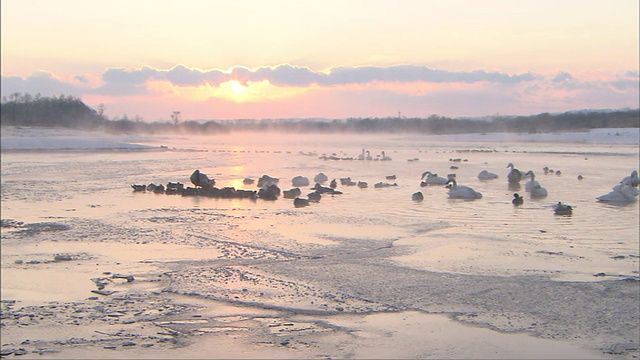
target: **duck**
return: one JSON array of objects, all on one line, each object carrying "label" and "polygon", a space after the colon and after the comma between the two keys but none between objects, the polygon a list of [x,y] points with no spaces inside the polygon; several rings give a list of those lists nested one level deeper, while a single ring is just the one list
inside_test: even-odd
[{"label": "duck", "polygon": [[535,175],[533,171],[531,170],[530,170],[525,173],[525,176],[529,175],[530,176],[530,180],[525,184],[525,190],[527,191],[531,191],[531,189],[540,184],[539,183],[539,182],[535,180]]},{"label": "duck", "polygon": [[336,179],[332,179],[332,181],[330,183],[330,187],[333,189],[337,188],[337,183]]},{"label": "duck", "polygon": [[147,186],[143,184],[142,185],[138,184],[131,184],[131,188],[132,187],[134,192],[141,192],[146,191],[146,188]]},{"label": "duck", "polygon": [[572,215],[572,213],[573,209],[571,205],[563,204],[559,201],[554,207],[554,214],[557,215]]},{"label": "duck", "polygon": [[498,177],[498,175],[494,173],[490,172],[486,170],[482,170],[477,176],[479,180],[490,180],[497,179]]},{"label": "duck", "polygon": [[316,191],[312,192],[307,195],[308,199],[308,201],[317,202],[319,202],[322,196],[321,197],[321,193],[320,193]]},{"label": "duck", "polygon": [[548,193],[546,189],[537,184],[530,190],[530,196],[533,198],[542,198],[547,197]]},{"label": "duck", "polygon": [[519,183],[522,179],[523,175],[521,171],[515,168],[513,164],[509,163],[506,168],[511,168],[511,170],[508,175],[508,182],[511,183]]},{"label": "duck", "polygon": [[450,198],[459,199],[482,199],[482,194],[467,186],[459,185],[457,184],[456,180],[452,178],[448,180],[447,185],[449,189],[448,193]]},{"label": "duck", "polygon": [[[445,185],[448,183],[448,179],[446,179],[442,177],[440,177],[436,174],[430,172],[430,171],[426,171],[422,174],[421,179],[424,179],[421,183],[420,185],[422,186],[441,185]],[[427,178],[425,179],[425,175]]]},{"label": "duck", "polygon": [[368,187],[368,183],[364,181],[358,181],[357,184],[358,187],[361,188],[366,188]]},{"label": "duck", "polygon": [[424,200],[424,196],[422,192],[419,191],[412,194],[412,200],[418,202],[420,202]]},{"label": "duck", "polygon": [[309,199],[307,199],[296,197],[294,200],[294,205],[296,208],[301,207],[309,206]]},{"label": "duck", "polygon": [[514,193],[513,195],[514,197],[512,201],[512,204],[516,206],[523,205],[524,201],[524,198],[520,195],[518,193]]}]

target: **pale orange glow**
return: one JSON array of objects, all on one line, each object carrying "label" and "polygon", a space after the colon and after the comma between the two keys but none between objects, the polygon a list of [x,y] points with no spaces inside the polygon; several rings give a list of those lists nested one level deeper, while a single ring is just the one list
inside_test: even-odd
[{"label": "pale orange glow", "polygon": [[212,98],[222,99],[239,103],[258,102],[262,102],[291,97],[302,94],[308,90],[307,88],[283,87],[278,87],[271,84],[267,81],[255,82],[248,82],[244,85],[236,80],[232,80],[222,83],[218,86],[213,86],[207,83],[199,86],[176,86],[165,80],[156,80],[147,82],[147,89],[153,92],[169,97],[176,97],[191,101],[205,101]]}]

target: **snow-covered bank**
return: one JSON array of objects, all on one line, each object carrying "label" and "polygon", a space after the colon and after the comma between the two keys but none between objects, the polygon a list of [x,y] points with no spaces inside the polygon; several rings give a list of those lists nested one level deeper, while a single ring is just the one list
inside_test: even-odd
[{"label": "snow-covered bank", "polygon": [[575,143],[612,144],[640,144],[640,128],[603,128],[601,129],[592,129],[587,131],[573,132],[539,133],[499,133],[467,134],[435,135],[412,135],[411,139],[417,140],[434,141],[445,141],[456,142],[460,141],[469,142],[552,142]]},{"label": "snow-covered bank", "polygon": [[144,149],[152,148],[151,146],[139,144],[139,142],[144,142],[144,139],[138,136],[111,136],[101,132],[97,132],[50,128],[5,127],[2,127],[0,145],[0,149],[5,150],[93,150]]},{"label": "snow-covered bank", "polygon": [[[122,149],[143,149],[154,148],[142,143],[153,142],[153,136],[131,135],[111,135],[101,132],[97,132],[50,128],[8,127],[2,127],[1,150],[91,150]],[[606,128],[577,132],[541,133],[499,133],[435,135],[408,135],[403,137],[409,140],[430,141],[465,142],[533,142],[605,144],[640,144],[640,128]],[[171,136],[163,135],[164,139]],[[318,137],[324,136],[318,133]]]}]

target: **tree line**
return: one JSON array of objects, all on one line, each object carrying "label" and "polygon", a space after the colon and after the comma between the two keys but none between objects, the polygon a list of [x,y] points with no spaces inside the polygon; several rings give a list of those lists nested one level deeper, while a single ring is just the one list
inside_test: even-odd
[{"label": "tree line", "polygon": [[640,109],[628,109],[603,111],[591,110],[576,111],[554,114],[548,113],[526,116],[494,116],[484,119],[454,118],[432,115],[427,118],[388,117],[384,118],[356,118],[328,120],[324,119],[244,119],[216,121],[212,120],[197,120],[180,121],[180,111],[175,111],[171,114],[172,122],[167,121],[145,122],[137,115],[133,120],[125,116],[111,120],[104,117],[104,105],[99,105],[97,110],[89,107],[78,97],[60,95],[52,97],[15,93],[3,98],[0,107],[0,125],[5,126],[35,126],[58,127],[88,130],[99,130],[111,133],[141,133],[152,134],[177,132],[195,134],[205,134],[226,133],[234,131],[271,131],[309,133],[403,133],[448,134],[503,132],[524,132],[528,133],[579,130],[598,128],[640,128]]}]

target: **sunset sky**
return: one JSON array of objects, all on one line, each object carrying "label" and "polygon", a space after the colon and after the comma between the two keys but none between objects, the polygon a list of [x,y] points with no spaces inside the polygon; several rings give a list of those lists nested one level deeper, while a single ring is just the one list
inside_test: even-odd
[{"label": "sunset sky", "polygon": [[639,6],[637,0],[547,0],[525,1],[501,0],[384,0],[332,0],[316,1],[284,0],[200,1],[128,0],[95,1],[59,0],[1,0],[2,97],[18,92],[51,96],[60,94],[78,96],[93,109],[103,103],[108,118],[139,117],[146,121],[169,120],[172,111],[180,111],[182,119],[295,118],[425,117],[435,114],[452,117],[501,115],[523,115],[584,109],[639,108]]}]

